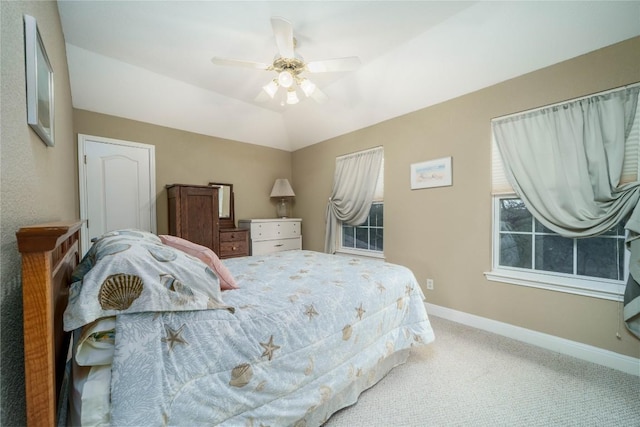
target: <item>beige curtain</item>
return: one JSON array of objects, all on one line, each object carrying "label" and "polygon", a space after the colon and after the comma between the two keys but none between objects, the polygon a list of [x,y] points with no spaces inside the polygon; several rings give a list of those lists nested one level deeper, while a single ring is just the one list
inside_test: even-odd
[{"label": "beige curtain", "polygon": [[[628,244],[631,249],[631,273],[636,281],[627,286],[637,286],[640,276],[637,266],[640,261],[640,253],[630,243],[640,235],[640,181],[621,184],[626,139],[632,127],[637,106],[639,85],[502,119],[496,119],[492,123],[495,138],[509,182],[532,214],[545,226],[564,237],[588,237],[603,233],[628,216],[626,227],[629,233]],[[628,317],[627,326],[640,337],[640,311]]]},{"label": "beige curtain", "polygon": [[336,160],[336,166],[332,193],[327,206],[326,213],[325,253],[335,253],[336,236],[338,228],[342,222],[351,225],[360,225],[367,219],[374,196],[377,181],[384,154],[382,146],[376,148],[339,157]]}]

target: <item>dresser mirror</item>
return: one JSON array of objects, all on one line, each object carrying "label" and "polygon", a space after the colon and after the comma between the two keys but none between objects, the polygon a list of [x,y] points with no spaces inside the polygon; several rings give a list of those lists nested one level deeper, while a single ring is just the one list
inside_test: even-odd
[{"label": "dresser mirror", "polygon": [[219,220],[220,228],[235,228],[234,207],[234,201],[233,184],[210,182],[209,185],[218,188],[219,206]]}]

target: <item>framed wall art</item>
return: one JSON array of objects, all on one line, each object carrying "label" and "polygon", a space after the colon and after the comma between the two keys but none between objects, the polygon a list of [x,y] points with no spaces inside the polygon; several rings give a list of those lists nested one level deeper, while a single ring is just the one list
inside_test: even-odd
[{"label": "framed wall art", "polygon": [[24,14],[25,44],[26,82],[27,90],[27,122],[47,146],[54,146],[55,142],[54,135],[54,87],[53,70],[49,60],[34,17]]},{"label": "framed wall art", "polygon": [[452,157],[446,157],[424,162],[411,164],[411,190],[436,187],[448,186],[452,185]]}]

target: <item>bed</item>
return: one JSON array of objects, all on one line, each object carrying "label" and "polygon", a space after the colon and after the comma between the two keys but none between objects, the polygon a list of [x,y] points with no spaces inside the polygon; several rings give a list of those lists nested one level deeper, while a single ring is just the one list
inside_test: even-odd
[{"label": "bed", "polygon": [[[29,425],[52,425],[65,416],[74,423],[129,425],[270,425],[321,426],[335,411],[355,403],[360,393],[378,382],[394,367],[405,362],[412,346],[428,344],[435,338],[425,311],[422,292],[411,271],[404,267],[378,261],[306,251],[291,251],[219,261],[209,250],[166,235],[168,240],[137,230],[120,230],[100,237],[81,261],[78,256],[79,223],[63,223],[23,228],[17,234],[23,265],[27,413]],[[72,383],[65,380],[70,368],[74,374]]]}]

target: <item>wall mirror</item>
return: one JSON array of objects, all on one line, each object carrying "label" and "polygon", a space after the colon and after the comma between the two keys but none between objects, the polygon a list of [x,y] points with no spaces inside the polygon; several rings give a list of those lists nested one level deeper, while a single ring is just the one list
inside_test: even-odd
[{"label": "wall mirror", "polygon": [[210,182],[209,185],[218,188],[219,206],[219,220],[220,228],[235,228],[234,207],[234,201],[233,184]]}]

